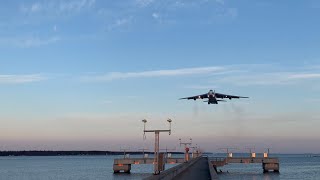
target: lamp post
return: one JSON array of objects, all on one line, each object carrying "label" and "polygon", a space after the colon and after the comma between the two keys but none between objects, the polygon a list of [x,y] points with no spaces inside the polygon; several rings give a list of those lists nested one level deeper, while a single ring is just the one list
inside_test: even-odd
[{"label": "lamp post", "polygon": [[169,135],[171,135],[171,124],[172,120],[170,119],[167,120],[167,121],[169,124],[169,129],[165,130],[146,130],[146,125],[147,121],[148,120],[144,119],[142,121],[144,124],[144,139],[145,137],[145,133],[148,132],[154,132],[155,134],[155,140],[154,157],[154,174],[159,174],[162,169],[163,171],[163,169],[159,167],[163,164],[159,164],[159,158],[160,160],[159,153],[159,144],[160,132],[169,132]]},{"label": "lamp post", "polygon": [[191,141],[187,142],[181,142],[181,138],[179,138],[180,143],[180,147],[182,145],[184,145],[185,151],[185,160],[186,162],[189,161],[189,155],[188,151],[189,153],[189,148],[186,146],[189,145],[191,146],[192,144],[192,138],[188,139]]}]

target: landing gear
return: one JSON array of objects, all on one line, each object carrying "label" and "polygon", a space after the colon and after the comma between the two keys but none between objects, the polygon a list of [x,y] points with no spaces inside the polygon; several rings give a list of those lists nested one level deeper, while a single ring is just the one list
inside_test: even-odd
[{"label": "landing gear", "polygon": [[208,102],[208,106],[210,103],[211,102]]}]

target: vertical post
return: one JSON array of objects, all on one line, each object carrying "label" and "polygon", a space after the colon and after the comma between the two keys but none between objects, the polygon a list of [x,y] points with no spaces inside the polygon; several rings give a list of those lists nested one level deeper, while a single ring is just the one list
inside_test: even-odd
[{"label": "vertical post", "polygon": [[155,175],[160,174],[160,171],[164,171],[163,170],[162,166],[160,169],[159,163],[161,166],[163,162],[162,159],[160,164],[159,162],[160,157],[159,148],[160,147],[159,144],[160,132],[169,132],[169,136],[171,133],[171,124],[172,120],[170,119],[167,120],[168,123],[169,121],[169,130],[147,130],[145,129],[145,125],[147,121],[148,120],[143,119],[142,121],[144,124],[144,131],[143,129],[144,135],[144,140],[145,138],[145,133],[148,132],[154,132],[155,134],[155,140],[154,157],[154,173]]},{"label": "vertical post", "polygon": [[143,136],[143,140],[145,140],[146,139],[145,130],[146,125],[147,121],[148,120],[144,119],[142,121],[144,124],[144,128],[143,132],[144,132]]},{"label": "vertical post", "polygon": [[185,142],[181,142],[181,138],[179,138],[180,143],[180,147],[182,145],[184,145],[185,149],[185,159],[184,157],[186,163],[189,159],[189,154],[188,151],[189,153],[189,148],[186,146],[189,145],[191,146],[192,142],[192,138],[190,138],[190,142],[189,143]]},{"label": "vertical post", "polygon": [[124,150],[122,151],[124,151],[123,157],[125,160],[126,156],[126,150],[130,150],[130,148],[126,148],[128,149],[124,148],[122,149],[120,146],[120,151]]},{"label": "vertical post", "polygon": [[160,173],[159,168],[159,164],[158,166],[159,162],[159,131],[156,130],[155,133],[155,144],[154,159],[154,174],[158,174]]}]

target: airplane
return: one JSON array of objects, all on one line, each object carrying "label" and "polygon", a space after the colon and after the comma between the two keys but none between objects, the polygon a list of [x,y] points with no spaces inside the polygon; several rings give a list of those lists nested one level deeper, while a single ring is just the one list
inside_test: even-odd
[{"label": "airplane", "polygon": [[220,100],[216,99],[219,98],[223,99],[226,98],[232,100],[230,99],[237,98],[235,99],[244,98],[248,98],[250,97],[245,97],[239,96],[229,95],[218,93],[214,92],[216,91],[210,90],[208,93],[196,96],[187,97],[183,98],[180,98],[180,100],[183,99],[188,99],[188,100],[192,99],[194,100],[208,98],[208,100],[203,102],[208,102],[208,104],[218,104],[218,101],[227,102],[224,100]]}]

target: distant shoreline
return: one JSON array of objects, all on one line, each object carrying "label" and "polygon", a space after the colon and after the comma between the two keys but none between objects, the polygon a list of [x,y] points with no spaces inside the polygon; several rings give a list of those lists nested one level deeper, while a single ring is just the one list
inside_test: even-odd
[{"label": "distant shoreline", "polygon": [[[122,155],[125,153],[122,151],[0,151],[0,156],[70,156],[89,155]],[[126,151],[126,154],[135,155],[141,155],[144,153],[140,151]],[[181,152],[169,152],[167,153],[176,154],[184,154]],[[143,152],[146,154],[153,154],[153,152]]]}]

